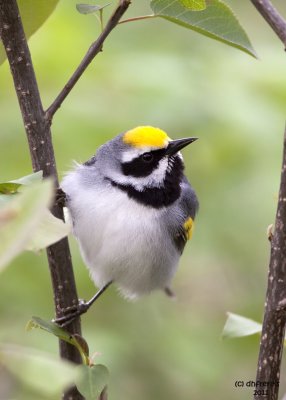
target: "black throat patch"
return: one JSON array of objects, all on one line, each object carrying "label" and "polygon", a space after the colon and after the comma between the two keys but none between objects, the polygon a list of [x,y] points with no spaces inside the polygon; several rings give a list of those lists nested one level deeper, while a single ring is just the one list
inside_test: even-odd
[{"label": "black throat patch", "polygon": [[160,208],[168,206],[175,202],[179,198],[181,193],[181,189],[180,185],[183,175],[183,171],[184,167],[181,158],[178,156],[170,156],[167,170],[166,175],[161,187],[146,187],[141,191],[138,190],[131,185],[125,185],[114,181],[108,178],[106,178],[112,185],[127,193],[129,197],[133,199],[139,203],[151,207],[156,208]]}]

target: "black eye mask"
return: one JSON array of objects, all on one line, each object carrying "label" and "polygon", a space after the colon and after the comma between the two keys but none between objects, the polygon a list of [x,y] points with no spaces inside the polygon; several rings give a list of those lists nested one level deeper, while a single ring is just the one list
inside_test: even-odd
[{"label": "black eye mask", "polygon": [[160,161],[165,155],[166,149],[159,149],[161,150],[156,150],[144,153],[140,156],[136,158],[129,162],[122,163],[121,168],[124,175],[136,177],[145,177],[149,175],[157,168]]},{"label": "black eye mask", "polygon": [[[174,203],[179,197],[181,193],[181,186],[180,186],[183,176],[183,172],[184,166],[182,161],[180,157],[176,156],[171,156],[173,157],[169,157],[169,161],[167,170],[165,178],[160,187],[146,187],[142,190],[138,190],[130,184],[122,184],[114,181],[108,178],[106,178],[112,185],[127,193],[128,196],[133,199],[137,202],[144,205],[149,207],[160,208],[168,206]],[[132,164],[135,160],[130,163],[125,163],[125,165]],[[133,170],[132,175],[135,176]]]}]

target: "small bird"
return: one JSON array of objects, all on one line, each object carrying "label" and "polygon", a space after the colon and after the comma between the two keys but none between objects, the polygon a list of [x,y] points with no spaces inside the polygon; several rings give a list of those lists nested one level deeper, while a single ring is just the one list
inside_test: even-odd
[{"label": "small bird", "polygon": [[[100,147],[92,158],[82,164],[76,164],[75,168],[64,177],[61,186],[66,196],[66,204],[73,223],[73,233],[78,241],[83,259],[89,269],[91,277],[100,290],[91,300],[75,311],[72,315],[84,313],[94,301],[111,283],[115,284],[124,297],[134,299],[160,288],[170,295],[170,284],[187,240],[192,236],[195,216],[198,209],[198,202],[195,192],[184,174],[183,157],[179,151],[197,139],[191,137],[172,141],[163,130],[149,126],[139,126],[115,137]],[[68,316],[55,321],[63,324],[68,320]]]}]

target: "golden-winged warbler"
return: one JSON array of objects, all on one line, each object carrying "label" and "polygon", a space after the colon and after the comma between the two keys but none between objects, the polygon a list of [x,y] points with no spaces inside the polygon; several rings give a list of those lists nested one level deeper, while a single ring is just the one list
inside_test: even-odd
[{"label": "golden-winged warbler", "polygon": [[177,268],[179,260],[187,240],[192,236],[194,218],[198,209],[198,201],[194,191],[183,172],[184,168],[183,159],[180,150],[197,139],[187,138],[172,141],[163,130],[149,126],[140,126],[117,136],[101,146],[93,157],[83,164],[77,164],[75,168],[64,177],[61,186],[66,195],[66,204],[73,223],[73,232],[79,243],[82,256],[90,271],[91,277],[100,290],[89,302],[80,304],[71,314],[55,321],[63,324],[86,311],[98,296],[113,282],[125,297],[134,298],[148,293],[155,289],[161,289],[171,294],[169,286]]}]

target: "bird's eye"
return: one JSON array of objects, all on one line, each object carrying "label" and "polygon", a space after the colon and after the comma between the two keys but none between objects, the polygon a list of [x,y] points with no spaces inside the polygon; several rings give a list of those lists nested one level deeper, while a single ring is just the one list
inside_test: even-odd
[{"label": "bird's eye", "polygon": [[150,153],[144,153],[141,157],[141,158],[144,162],[149,163],[153,161],[153,155]]}]

